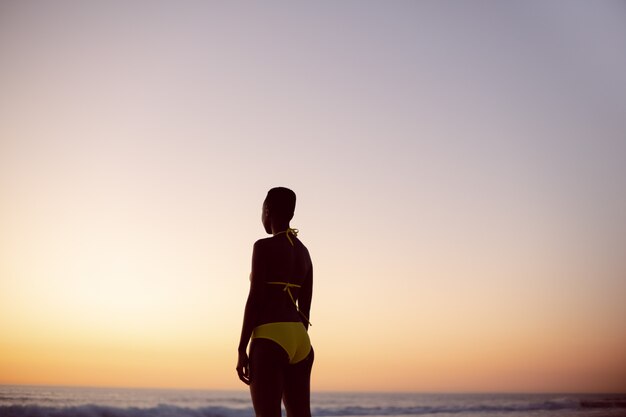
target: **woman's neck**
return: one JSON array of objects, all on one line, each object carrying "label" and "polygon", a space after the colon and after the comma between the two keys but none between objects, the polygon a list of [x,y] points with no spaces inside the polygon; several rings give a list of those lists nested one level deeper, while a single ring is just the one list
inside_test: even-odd
[{"label": "woman's neck", "polygon": [[289,222],[278,222],[276,223],[272,223],[271,227],[273,236],[274,235],[286,231],[290,226]]}]

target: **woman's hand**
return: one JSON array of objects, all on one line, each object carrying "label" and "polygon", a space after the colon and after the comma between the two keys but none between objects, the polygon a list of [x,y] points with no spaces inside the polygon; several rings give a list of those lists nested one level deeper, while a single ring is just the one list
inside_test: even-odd
[{"label": "woman's hand", "polygon": [[249,362],[249,358],[245,351],[243,352],[239,352],[238,361],[236,368],[239,378],[242,381],[247,385],[250,385]]}]

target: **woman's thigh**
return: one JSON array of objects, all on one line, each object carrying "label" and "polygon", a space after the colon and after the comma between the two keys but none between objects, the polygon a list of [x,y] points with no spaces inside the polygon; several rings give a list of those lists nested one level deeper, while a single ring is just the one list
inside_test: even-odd
[{"label": "woman's thigh", "polygon": [[252,340],[250,350],[250,388],[252,400],[255,411],[257,417],[281,417],[281,401],[285,379],[285,369],[288,365],[288,358],[287,354],[282,347],[272,340],[259,338]]},{"label": "woman's thigh", "polygon": [[309,355],[303,360],[293,365],[288,365],[285,372],[284,383],[283,397],[288,417],[311,417],[310,406],[310,379],[312,367],[314,359],[314,352],[312,347]]}]

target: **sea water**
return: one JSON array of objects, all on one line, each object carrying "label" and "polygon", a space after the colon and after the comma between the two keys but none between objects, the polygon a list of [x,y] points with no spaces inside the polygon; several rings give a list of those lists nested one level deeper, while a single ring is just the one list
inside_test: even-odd
[{"label": "sea water", "polygon": [[[408,416],[453,417],[566,417],[590,416],[597,417],[626,417],[626,394],[451,394],[393,393],[313,392],[311,402],[312,416]],[[228,391],[101,388],[28,386],[0,386],[0,417],[205,417],[250,417],[254,416],[249,394],[246,390]]]}]

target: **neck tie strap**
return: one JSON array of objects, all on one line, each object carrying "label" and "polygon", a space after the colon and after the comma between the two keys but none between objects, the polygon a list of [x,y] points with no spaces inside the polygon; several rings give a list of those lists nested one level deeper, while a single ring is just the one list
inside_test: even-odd
[{"label": "neck tie strap", "polygon": [[293,235],[293,237],[297,237],[299,230],[297,229],[292,228],[288,228],[287,230],[276,233],[275,235],[278,235],[284,233],[292,246],[294,246],[294,243],[290,235]]}]

